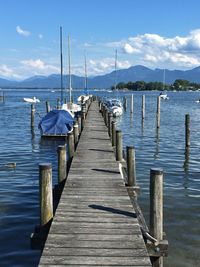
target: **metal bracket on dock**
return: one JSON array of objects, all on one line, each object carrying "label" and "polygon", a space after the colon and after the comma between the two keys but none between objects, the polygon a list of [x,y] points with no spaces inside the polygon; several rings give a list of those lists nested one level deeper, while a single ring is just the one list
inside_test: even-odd
[{"label": "metal bracket on dock", "polygon": [[153,243],[149,241],[147,241],[146,246],[148,253],[150,257],[164,257],[168,256],[168,240],[162,240],[157,244],[158,243]]}]

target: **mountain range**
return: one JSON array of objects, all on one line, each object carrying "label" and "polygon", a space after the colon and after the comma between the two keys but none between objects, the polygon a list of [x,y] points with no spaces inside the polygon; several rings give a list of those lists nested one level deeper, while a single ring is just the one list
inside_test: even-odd
[{"label": "mountain range", "polygon": [[[104,75],[92,77],[88,77],[88,88],[109,88],[115,84],[115,79],[117,83],[122,82],[126,83],[130,81],[134,82],[137,81],[153,82],[157,81],[159,82],[163,82],[164,69],[151,69],[141,65],[137,65],[131,67],[127,69],[123,69],[112,72]],[[30,78],[26,79],[22,81],[12,81],[0,78],[0,87],[5,88],[60,88],[60,74],[53,74],[49,76],[34,76]],[[183,79],[187,80],[191,82],[200,83],[200,66],[189,70],[171,70],[165,69],[165,84],[171,84],[177,79]],[[72,75],[72,88],[83,88],[85,78],[80,76]],[[63,82],[68,88],[68,75],[64,75]]]}]

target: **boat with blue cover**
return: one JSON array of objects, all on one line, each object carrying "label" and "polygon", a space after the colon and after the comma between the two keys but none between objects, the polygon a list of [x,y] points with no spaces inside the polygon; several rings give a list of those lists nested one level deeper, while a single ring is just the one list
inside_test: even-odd
[{"label": "boat with blue cover", "polygon": [[68,133],[72,131],[73,129],[74,118],[70,112],[63,110],[57,110],[57,109],[51,111],[44,116],[40,122],[38,128],[40,129],[42,138],[43,137],[66,137]]}]

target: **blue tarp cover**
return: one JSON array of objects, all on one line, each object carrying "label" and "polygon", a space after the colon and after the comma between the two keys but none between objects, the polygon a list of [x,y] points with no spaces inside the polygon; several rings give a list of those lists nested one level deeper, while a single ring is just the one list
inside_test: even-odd
[{"label": "blue tarp cover", "polygon": [[39,129],[41,129],[42,133],[42,134],[57,135],[64,135],[66,134],[72,129],[74,120],[70,113],[64,110],[52,110],[44,117],[42,119],[39,124]]}]

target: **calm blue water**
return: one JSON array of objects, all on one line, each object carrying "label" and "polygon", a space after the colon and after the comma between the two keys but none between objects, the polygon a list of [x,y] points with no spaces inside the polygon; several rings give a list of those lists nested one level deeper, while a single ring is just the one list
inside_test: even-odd
[{"label": "calm blue water", "polygon": [[[134,145],[136,149],[137,181],[141,187],[140,203],[148,222],[149,198],[149,170],[153,167],[162,167],[165,173],[164,180],[164,211],[165,229],[170,245],[169,256],[165,261],[165,267],[200,267],[200,147],[200,105],[193,102],[199,97],[199,93],[189,92],[173,92],[169,93],[170,100],[161,103],[161,127],[158,133],[155,129],[156,97],[159,92],[145,92],[146,98],[146,116],[143,126],[141,122],[141,108],[142,92],[134,92],[134,114],[130,116],[128,100],[128,109],[118,121],[118,127],[123,130],[123,145]],[[6,90],[6,104],[0,104],[0,208],[0,266],[37,266],[41,253],[30,249],[30,235],[34,228],[39,222],[38,189],[38,164],[42,162],[51,162],[53,167],[53,183],[56,184],[57,168],[57,146],[61,143],[55,142],[41,142],[39,131],[37,127],[40,117],[46,113],[44,101],[49,100],[52,106],[56,106],[56,99],[60,96],[60,92],[21,90]],[[32,97],[37,96],[42,102],[36,105],[37,113],[35,120],[35,131],[31,133],[30,124],[30,105],[22,101],[23,97]],[[185,130],[184,125],[186,112],[191,115],[191,144],[189,155],[185,156],[184,144],[185,140]],[[11,162],[17,162],[16,169],[9,169],[4,165]],[[131,97],[129,92],[119,94],[122,96]],[[78,96],[81,92],[74,92],[74,97]],[[105,92],[94,92],[94,94],[105,94]]]}]

